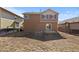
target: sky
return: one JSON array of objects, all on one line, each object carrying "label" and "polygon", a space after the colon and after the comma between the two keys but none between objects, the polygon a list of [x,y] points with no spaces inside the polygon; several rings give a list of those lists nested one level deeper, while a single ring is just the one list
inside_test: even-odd
[{"label": "sky", "polygon": [[22,13],[27,12],[38,12],[46,10],[50,8],[51,9],[59,13],[59,19],[58,17],[59,21],[61,21],[71,18],[79,16],[79,7],[4,7],[7,9],[23,17]]}]

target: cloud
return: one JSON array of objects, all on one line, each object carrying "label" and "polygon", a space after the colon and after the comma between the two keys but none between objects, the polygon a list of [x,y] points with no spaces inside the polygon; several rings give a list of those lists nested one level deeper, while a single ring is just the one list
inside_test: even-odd
[{"label": "cloud", "polygon": [[[66,12],[68,13],[63,13],[59,14],[59,21],[62,21],[70,18],[77,17],[79,14],[77,13],[72,13]],[[78,11],[77,10],[77,12],[78,12]]]}]

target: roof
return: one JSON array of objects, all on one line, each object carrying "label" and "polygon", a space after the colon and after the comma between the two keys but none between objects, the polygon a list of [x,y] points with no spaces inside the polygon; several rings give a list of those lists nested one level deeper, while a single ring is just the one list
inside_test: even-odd
[{"label": "roof", "polygon": [[22,13],[25,14],[40,14],[42,12],[24,12],[26,13]]},{"label": "roof", "polygon": [[75,22],[79,22],[79,16],[77,17],[75,17],[68,19],[65,20],[60,22],[60,24],[68,22],[71,23]]},{"label": "roof", "polygon": [[53,12],[58,14],[59,13],[51,9],[48,9],[42,12],[43,13],[49,11],[53,11]]},{"label": "roof", "polygon": [[0,9],[2,9],[18,17],[22,18],[24,18],[20,16],[4,8],[0,7]]},{"label": "roof", "polygon": [[51,9],[47,9],[47,10],[40,12],[26,12],[22,14],[40,14],[45,12],[49,10],[54,12],[58,14],[59,13]]}]

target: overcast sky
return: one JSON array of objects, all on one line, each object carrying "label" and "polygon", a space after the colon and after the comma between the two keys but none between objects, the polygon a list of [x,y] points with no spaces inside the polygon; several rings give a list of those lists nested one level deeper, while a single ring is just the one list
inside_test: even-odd
[{"label": "overcast sky", "polygon": [[65,20],[70,18],[79,16],[79,7],[4,7],[7,9],[21,16],[23,16],[22,13],[27,12],[40,12],[40,10],[43,11],[50,8],[50,9],[54,10],[59,13],[59,21]]}]

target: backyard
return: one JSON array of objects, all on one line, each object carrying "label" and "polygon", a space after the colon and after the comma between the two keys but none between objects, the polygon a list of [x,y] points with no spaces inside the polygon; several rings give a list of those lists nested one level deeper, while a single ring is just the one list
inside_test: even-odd
[{"label": "backyard", "polygon": [[[51,40],[47,39],[49,40],[44,41],[32,38],[27,37],[23,36],[25,37],[21,36],[23,37],[19,36],[21,37],[17,36],[16,37],[17,34],[15,34],[15,36],[12,34],[11,36],[1,37],[0,38],[0,51],[3,52],[78,52],[79,50],[79,36],[71,35],[66,33],[60,32],[59,33],[63,38],[62,39],[58,39],[54,40],[53,39]],[[18,35],[24,35],[22,34],[24,33],[20,34],[22,33],[18,33]]]}]

